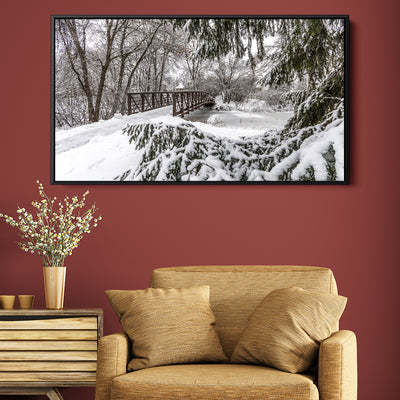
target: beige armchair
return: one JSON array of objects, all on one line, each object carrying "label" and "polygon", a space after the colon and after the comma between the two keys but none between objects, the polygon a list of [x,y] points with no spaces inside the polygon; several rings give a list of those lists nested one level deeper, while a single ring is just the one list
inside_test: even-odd
[{"label": "beige armchair", "polygon": [[[320,344],[318,368],[306,374],[293,374],[262,366],[237,364],[197,364],[171,365],[149,368],[127,373],[127,364],[130,358],[131,345],[127,336],[122,332],[103,337],[99,344],[97,375],[96,400],[127,400],[150,399],[167,400],[185,399],[306,400],[357,400],[357,359],[355,334],[350,331],[338,331]],[[202,267],[180,267],[155,269],[152,274],[151,288],[179,288],[201,285],[210,285],[210,303],[216,317],[216,327],[222,347],[229,358],[241,334],[246,326],[248,318],[258,304],[267,294],[276,289],[293,286],[337,294],[336,282],[331,270],[327,268],[292,266],[206,266]]]}]

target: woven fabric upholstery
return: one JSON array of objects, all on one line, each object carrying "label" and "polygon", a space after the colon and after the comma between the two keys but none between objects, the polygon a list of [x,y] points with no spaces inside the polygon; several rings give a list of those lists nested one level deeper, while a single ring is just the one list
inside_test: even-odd
[{"label": "woven fabric upholstery", "polygon": [[127,373],[127,365],[130,358],[130,343],[126,333],[121,332],[110,335],[101,338],[98,344],[97,369],[96,374],[96,400],[110,399],[111,387],[112,381],[115,377]]},{"label": "woven fabric upholstery", "polygon": [[190,399],[203,400],[218,399],[231,400],[319,400],[318,392],[312,377],[308,376],[291,374],[265,367],[245,365],[220,364],[208,365],[179,365],[156,367],[133,372],[113,379],[111,395],[111,400],[167,400]]},{"label": "woven fabric upholstery", "polygon": [[357,400],[357,346],[355,334],[350,331],[344,330],[334,333],[332,336],[321,343],[319,354],[319,360],[318,381],[321,400]]},{"label": "woven fabric upholstery", "polygon": [[[354,334],[348,331],[338,331],[320,345],[318,388],[303,376],[279,371],[262,366],[225,364],[211,365],[176,365],[146,369],[124,374],[129,355],[128,338],[123,334],[107,336],[100,340],[98,359],[98,366],[96,400],[160,399],[165,400],[194,399],[221,400],[219,399],[286,400],[318,399],[318,389],[320,400],[356,400],[357,381],[356,343]],[[158,269],[153,272],[152,287],[186,287],[205,284],[211,286],[211,304],[216,315],[220,337],[225,350],[232,351],[247,322],[247,318],[267,293],[283,287],[294,286],[337,294],[336,284],[331,271],[327,268],[279,266],[232,266],[210,267],[182,267]],[[244,385],[232,384],[233,381],[242,382]]]},{"label": "woven fabric upholstery", "polygon": [[[172,288],[189,287],[195,285],[210,285],[210,303],[216,317],[216,327],[222,347],[226,355],[230,357],[237,342],[247,324],[248,318],[263,298],[273,290],[283,288],[295,286],[305,289],[337,294],[336,282],[330,269],[318,267],[288,266],[201,266],[197,267],[176,267],[155,269],[152,274],[151,287],[158,288]],[[334,330],[338,329],[337,325]]]},{"label": "woven fabric upholstery", "polygon": [[227,359],[221,347],[218,336],[215,330],[215,316],[212,311],[209,302],[209,286],[204,285],[186,288],[169,289],[121,290],[107,290],[106,294],[123,327],[132,342],[132,358],[128,365],[128,370],[132,371],[161,365],[191,363],[211,362],[227,362]]},{"label": "woven fabric upholstery", "polygon": [[319,346],[321,341],[332,335],[332,329],[337,323],[344,310],[347,299],[341,296],[293,287],[275,290],[265,297],[256,308],[249,318],[248,325],[239,340],[231,357],[233,363],[257,364],[270,366],[290,373],[303,373],[308,371],[317,361]]}]

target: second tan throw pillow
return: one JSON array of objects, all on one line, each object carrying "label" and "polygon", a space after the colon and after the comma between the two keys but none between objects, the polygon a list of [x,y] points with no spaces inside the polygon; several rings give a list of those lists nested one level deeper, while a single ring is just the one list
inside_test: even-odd
[{"label": "second tan throw pillow", "polygon": [[345,307],[347,299],[341,296],[325,293],[305,290],[295,287],[276,290],[267,295],[256,308],[249,318],[248,325],[239,340],[231,357],[231,362],[236,363],[258,364],[267,365],[287,372],[298,373],[305,372],[311,368],[317,359],[320,342],[331,335]]},{"label": "second tan throw pillow", "polygon": [[132,358],[128,365],[128,371],[170,364],[227,362],[215,329],[215,317],[209,303],[209,286],[194,287],[178,289],[169,289],[121,290],[107,290],[106,294],[114,310],[119,318],[124,331],[129,337],[132,342]]}]

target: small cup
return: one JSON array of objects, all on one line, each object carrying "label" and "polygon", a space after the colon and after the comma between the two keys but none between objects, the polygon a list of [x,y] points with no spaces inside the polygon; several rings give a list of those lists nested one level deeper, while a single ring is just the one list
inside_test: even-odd
[{"label": "small cup", "polygon": [[18,297],[19,305],[20,309],[32,309],[35,297],[34,295],[18,295]]},{"label": "small cup", "polygon": [[13,295],[0,295],[0,309],[13,309],[14,307],[15,297],[17,296]]}]

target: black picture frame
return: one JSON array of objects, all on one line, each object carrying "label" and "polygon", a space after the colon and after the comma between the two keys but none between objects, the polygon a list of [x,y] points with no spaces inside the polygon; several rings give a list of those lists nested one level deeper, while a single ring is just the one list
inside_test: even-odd
[{"label": "black picture frame", "polygon": [[[146,15],[107,15],[51,15],[51,141],[51,155],[50,159],[51,177],[51,184],[58,185],[150,185],[272,185],[345,185],[350,183],[349,175],[349,32],[350,24],[348,15],[229,15],[158,15],[154,16]],[[338,19],[343,21],[344,33],[343,55],[344,59],[344,89],[343,108],[344,112],[343,121],[344,132],[343,139],[343,170],[342,179],[338,180],[267,180],[263,181],[255,180],[191,180],[126,180],[104,179],[100,180],[88,178],[80,179],[63,179],[56,176],[57,157],[56,152],[56,124],[55,120],[56,108],[56,71],[57,67],[56,58],[56,36],[55,27],[58,20],[72,20],[70,19],[82,20],[105,19],[141,19],[146,20],[151,19],[155,20],[172,19],[223,19],[240,20],[257,19],[261,20],[282,19],[298,20],[303,19],[311,20],[320,19]]]}]

